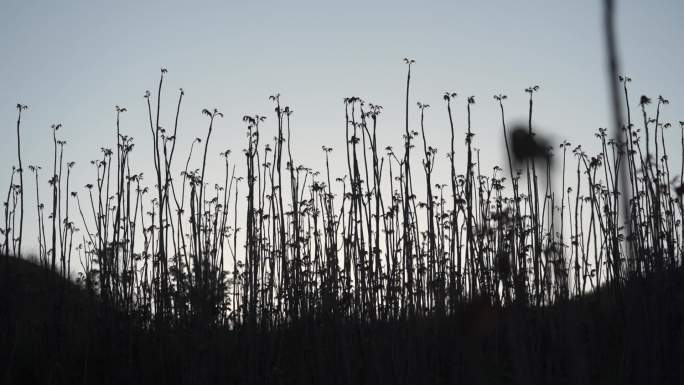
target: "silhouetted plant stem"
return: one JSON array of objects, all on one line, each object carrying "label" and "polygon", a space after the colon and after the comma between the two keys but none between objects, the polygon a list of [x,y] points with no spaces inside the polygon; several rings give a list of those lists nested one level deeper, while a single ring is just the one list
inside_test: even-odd
[{"label": "silhouetted plant stem", "polygon": [[24,194],[23,171],[23,167],[21,155],[21,142],[20,133],[21,115],[22,111],[28,109],[28,106],[17,104],[18,115],[17,120],[16,130],[17,134],[17,146],[18,168],[19,178],[20,182],[19,187],[20,209],[19,234],[18,239],[18,248],[17,257],[20,258],[22,257],[22,245],[23,233],[24,211]]},{"label": "silhouetted plant stem", "polygon": [[403,173],[403,190],[403,256],[406,264],[407,272],[407,296],[408,300],[407,309],[408,315],[412,317],[414,312],[413,289],[414,284],[413,277],[413,262],[412,251],[413,247],[411,237],[409,224],[410,212],[409,186],[410,164],[411,134],[409,131],[409,98],[410,88],[411,66],[415,61],[411,59],[403,59],[408,66],[406,85],[405,112],[405,135],[404,139],[405,143],[405,153],[403,163],[404,170]]}]

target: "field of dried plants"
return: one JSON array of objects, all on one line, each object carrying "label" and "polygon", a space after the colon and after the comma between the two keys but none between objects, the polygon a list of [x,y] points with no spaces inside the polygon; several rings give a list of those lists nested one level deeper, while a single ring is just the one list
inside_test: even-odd
[{"label": "field of dried plants", "polygon": [[[501,141],[505,143],[507,164],[485,170],[474,147],[478,133],[471,130],[471,107],[477,98],[446,92],[442,106],[414,105],[410,91],[413,60],[406,59],[404,148],[381,148],[375,130],[382,122],[382,107],[357,97],[344,98],[344,146],[334,151],[345,160],[345,175],[331,173],[329,147],[322,147],[323,165],[299,165],[289,143],[298,130],[289,123],[294,110],[272,94],[273,113],[243,117],[246,143],[229,144],[242,152],[221,152],[225,167],[221,175],[207,173],[208,148],[216,121],[224,116],[216,109],[205,109],[207,135],[194,141],[189,149],[176,148],[176,138],[185,134],[178,120],[185,92],[179,90],[173,129],[159,127],[166,69],[162,69],[155,93],[145,92],[152,149],[135,148],[154,164],[155,175],[144,178],[131,160],[135,139],[118,131],[127,108],[116,107],[117,141],[90,164],[98,177],[85,187],[69,184],[75,162],[68,162],[58,124],[52,126],[53,158],[50,166],[28,165],[22,158],[22,115],[31,112],[26,105],[17,105],[17,160],[4,201],[1,253],[9,256],[2,261],[3,329],[0,333],[2,373],[7,384],[24,379],[50,383],[370,383],[667,383],[684,381],[677,359],[684,353],[682,303],[684,124],[661,121],[661,110],[670,103],[664,97],[630,96],[630,77],[619,77],[626,118],[617,138],[604,128],[594,135],[602,151],[590,155],[578,144],[548,142],[532,125],[536,85],[520,93],[529,100],[528,126],[507,127],[505,95],[495,95],[492,102],[501,113]],[[451,142],[439,152],[422,117],[429,110],[441,109],[450,121]],[[37,212],[38,242],[33,266],[25,261],[24,214],[28,209]],[[682,129],[682,153],[667,154],[665,131]],[[562,188],[555,192],[550,157],[561,163]],[[447,162],[449,179],[437,181],[432,172],[437,162]],[[451,109],[465,105],[466,120],[456,121]],[[420,127],[409,125],[409,113],[420,113]],[[41,364],[27,364],[32,350]],[[188,165],[199,158],[202,166],[192,170]],[[466,164],[456,164],[457,154],[464,154]]]}]

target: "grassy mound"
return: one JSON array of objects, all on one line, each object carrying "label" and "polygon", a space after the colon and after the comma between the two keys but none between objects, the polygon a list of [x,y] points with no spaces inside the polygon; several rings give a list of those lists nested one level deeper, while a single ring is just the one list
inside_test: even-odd
[{"label": "grassy mound", "polygon": [[270,331],[242,329],[230,330],[199,325],[173,326],[160,323],[144,329],[130,316],[107,309],[94,295],[39,266],[26,261],[2,257],[2,305],[0,309],[0,357],[3,383],[36,383],[63,384],[96,383],[205,384],[209,383],[312,384],[454,384],[458,383],[477,384],[681,383],[684,379],[680,358],[684,355],[684,290],[681,270],[645,279],[633,279],[620,289],[603,289],[593,295],[543,308],[517,307],[496,308],[483,301],[464,306],[457,315],[388,322],[325,322],[302,320],[285,328]]}]

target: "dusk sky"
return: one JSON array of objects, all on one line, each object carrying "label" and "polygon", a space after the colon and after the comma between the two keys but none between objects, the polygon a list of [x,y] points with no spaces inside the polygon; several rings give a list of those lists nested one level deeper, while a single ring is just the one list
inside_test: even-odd
[{"label": "dusk sky", "polygon": [[[229,148],[242,173],[245,126],[240,117],[248,113],[268,116],[262,130],[269,141],[276,132],[275,119],[268,96],[280,92],[282,103],[292,106],[292,145],[295,162],[319,170],[324,166],[321,145],[334,147],[333,161],[344,160],[344,97],[357,96],[384,107],[378,126],[379,145],[401,147],[406,69],[402,57],[415,58],[411,89],[411,126],[418,130],[418,101],[432,105],[426,116],[427,140],[440,150],[436,174],[447,184],[445,176],[449,129],[443,91],[458,92],[454,105],[458,149],[463,149],[466,96],[476,95],[472,125],[484,168],[504,163],[500,116],[492,94],[507,93],[506,111],[509,122],[524,121],[527,115],[526,87],[537,84],[542,87],[535,97],[535,128],[553,138],[554,144],[566,139],[574,145],[581,144],[592,154],[599,151],[593,133],[610,124],[600,2],[588,0],[566,1],[283,1],[220,2],[56,1],[4,0],[0,9],[0,124],[4,136],[0,144],[0,185],[4,202],[12,166],[16,164],[16,102],[28,105],[22,124],[23,165],[42,165],[42,200],[46,203],[52,156],[51,123],[64,124],[57,135],[66,141],[65,161],[75,161],[72,184],[79,191],[96,176],[89,161],[100,157],[100,147],[115,147],[115,104],[129,109],[122,117],[122,133],[136,137],[133,166],[145,172],[147,184],[152,185],[151,145],[144,90],[156,91],[160,67],[168,68],[163,95],[161,127],[172,127],[179,87],[186,90],[179,125],[178,156],[185,159],[192,138],[206,135],[207,121],[200,110],[217,107],[226,116],[217,122],[211,142],[209,180],[216,183],[221,176],[219,152]],[[672,103],[664,108],[661,121],[674,123],[668,134],[671,156],[677,166],[681,158],[679,121],[684,119],[683,26],[684,2],[676,0],[649,1],[618,1],[618,33],[622,72],[632,77],[632,107],[636,108],[640,94],[666,97]],[[35,184],[28,170],[24,174],[26,187],[26,247],[35,250]],[[335,165],[333,173],[340,177],[346,170]]]}]

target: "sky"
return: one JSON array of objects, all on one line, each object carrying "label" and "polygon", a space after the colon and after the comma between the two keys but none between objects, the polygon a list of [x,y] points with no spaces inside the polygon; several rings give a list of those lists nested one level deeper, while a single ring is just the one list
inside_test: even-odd
[{"label": "sky", "polygon": [[[463,146],[466,96],[474,95],[473,117],[474,145],[481,150],[483,169],[505,162],[499,110],[491,96],[507,93],[506,113],[509,123],[526,121],[528,100],[523,88],[536,84],[542,88],[535,96],[534,128],[558,143],[563,139],[584,146],[590,154],[600,151],[592,134],[610,124],[600,0],[433,1],[226,1],[208,2],[166,1],[50,1],[4,0],[0,6],[0,184],[4,201],[12,165],[16,165],[16,103],[29,105],[22,122],[22,155],[24,164],[43,166],[41,190],[46,198],[52,158],[51,124],[62,123],[58,138],[66,140],[65,161],[76,161],[71,183],[78,189],[94,180],[94,171],[89,161],[101,157],[100,147],[115,147],[115,104],[128,109],[122,117],[121,132],[135,138],[133,165],[152,179],[151,141],[143,94],[157,88],[160,67],[168,68],[162,99],[161,127],[172,127],[179,87],[185,90],[178,135],[179,157],[185,158],[192,138],[206,135],[207,119],[200,114],[203,108],[217,108],[226,115],[216,123],[209,150],[208,180],[220,181],[223,168],[218,153],[231,148],[239,167],[244,160],[240,154],[246,143],[243,115],[261,114],[269,118],[262,127],[268,139],[277,132],[270,94],[281,93],[281,102],[292,107],[292,147],[296,163],[321,170],[324,166],[321,145],[332,147],[333,173],[340,177],[344,171],[344,97],[357,96],[384,107],[378,126],[379,145],[400,148],[403,128],[406,67],[401,58],[413,58],[410,119],[411,129],[419,129],[416,102],[431,104],[425,119],[428,141],[440,150],[436,178],[447,184],[445,156],[450,134],[443,92],[458,92],[453,108],[459,145]],[[666,97],[672,103],[663,110],[662,120],[674,123],[667,135],[670,154],[676,165],[681,159],[679,120],[684,120],[683,25],[684,1],[617,1],[617,21],[621,72],[632,77],[632,108],[641,94]],[[35,185],[26,171],[26,238],[35,240]],[[465,162],[465,156],[459,151],[456,158]],[[23,242],[29,249],[37,242]]]}]

